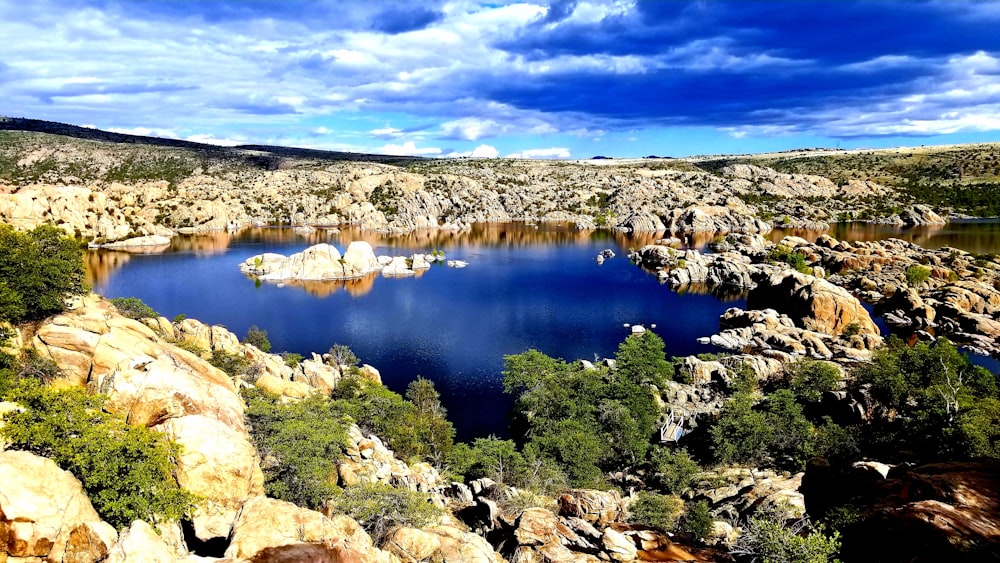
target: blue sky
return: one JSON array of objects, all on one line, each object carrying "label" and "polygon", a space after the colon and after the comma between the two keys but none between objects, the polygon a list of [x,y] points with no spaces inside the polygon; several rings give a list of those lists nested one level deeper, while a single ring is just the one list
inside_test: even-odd
[{"label": "blue sky", "polygon": [[199,0],[0,0],[0,114],[53,120],[119,131],[220,143],[260,143],[354,151],[431,156],[513,156],[548,158],[628,157],[757,152],[819,146],[849,148],[992,141],[1000,139],[1000,1],[794,2],[613,0],[494,2],[465,1]]}]

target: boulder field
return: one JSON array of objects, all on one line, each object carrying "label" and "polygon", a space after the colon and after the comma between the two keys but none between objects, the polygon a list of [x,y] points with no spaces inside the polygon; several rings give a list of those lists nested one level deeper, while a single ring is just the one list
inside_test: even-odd
[{"label": "boulder field", "polygon": [[[727,312],[721,322],[721,333],[705,339],[721,347],[738,351],[747,346],[760,350],[772,350],[827,359],[837,357],[855,361],[865,359],[865,352],[880,344],[879,331],[861,300],[871,305],[896,332],[926,339],[944,336],[982,355],[1000,355],[1000,259],[990,255],[978,256],[955,248],[925,249],[913,243],[897,239],[856,242],[839,241],[823,234],[813,242],[790,236],[775,244],[758,235],[729,235],[716,239],[711,255],[661,244],[646,245],[629,255],[633,261],[676,289],[739,293],[747,298],[747,307],[761,312]],[[795,253],[808,273],[797,272],[782,260]]]},{"label": "boulder field", "polygon": [[[349,244],[343,255],[332,245],[324,243],[311,246],[301,252],[286,256],[274,253],[268,253],[252,256],[239,265],[240,270],[248,276],[264,281],[280,282],[287,281],[315,281],[356,279],[379,272],[386,277],[399,277],[412,276],[430,268],[434,262],[445,262],[444,254],[433,253],[429,254],[417,253],[410,256],[376,256],[370,244],[364,241],[354,241]],[[445,263],[450,267],[462,268],[468,265],[463,261],[449,260]]]},{"label": "boulder field", "polygon": [[[64,312],[21,334],[24,344],[61,367],[66,375],[51,384],[58,386],[81,386],[106,395],[105,408],[129,421],[163,433],[182,446],[182,453],[174,461],[176,478],[183,489],[200,497],[198,508],[185,523],[163,522],[154,527],[140,520],[118,531],[100,519],[76,478],[51,461],[28,452],[0,449],[0,560],[37,561],[352,561],[378,563],[433,561],[464,563],[513,561],[716,561],[721,551],[684,549],[665,534],[627,524],[629,499],[598,491],[574,490],[560,498],[558,510],[528,509],[500,510],[501,501],[521,493],[484,479],[467,484],[444,482],[436,469],[425,463],[404,463],[375,435],[365,434],[356,426],[349,426],[346,453],[332,478],[345,488],[367,482],[431,493],[435,503],[448,509],[437,523],[424,528],[397,528],[380,547],[355,520],[341,514],[312,511],[264,496],[260,459],[248,434],[239,386],[256,385],[293,401],[313,393],[328,393],[341,378],[341,369],[317,354],[292,369],[278,355],[261,352],[222,327],[205,325],[191,318],[173,324],[163,318],[135,320],[121,316],[108,301],[89,295]],[[257,382],[235,381],[201,357],[214,350],[241,355],[256,365]],[[377,380],[379,372],[367,365],[361,373]]]}]

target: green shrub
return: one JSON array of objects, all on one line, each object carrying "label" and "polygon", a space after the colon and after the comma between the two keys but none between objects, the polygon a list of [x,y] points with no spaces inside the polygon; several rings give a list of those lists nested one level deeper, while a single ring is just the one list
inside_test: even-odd
[{"label": "green shrub", "polygon": [[453,445],[455,433],[453,425],[446,417],[446,410],[440,402],[440,395],[436,390],[432,381],[419,376],[408,385],[405,398],[416,407],[412,422],[415,433],[415,455],[421,458],[429,459],[440,465],[447,456]]},{"label": "green shrub", "polygon": [[828,362],[804,359],[786,365],[785,370],[789,385],[797,400],[801,403],[816,403],[820,401],[823,393],[835,390],[841,380],[841,373],[836,365]]},{"label": "green shrub", "polygon": [[122,315],[132,319],[153,318],[159,317],[159,314],[140,299],[133,297],[111,298],[111,302]]},{"label": "green shrub", "polygon": [[451,472],[468,480],[473,480],[486,477],[500,483],[516,486],[524,482],[528,472],[528,465],[523,455],[518,451],[514,442],[510,440],[501,440],[493,436],[485,438],[477,438],[471,446],[463,443],[456,444],[449,453],[447,464]]},{"label": "green shrub", "polygon": [[696,539],[700,541],[706,541],[711,534],[714,522],[709,505],[706,501],[702,500],[686,506],[678,524],[678,528],[682,531],[690,533]]},{"label": "green shrub", "polygon": [[650,469],[653,473],[650,481],[662,490],[675,494],[680,494],[689,488],[695,476],[701,469],[685,449],[673,450],[663,447],[654,450],[651,455]]},{"label": "green shrub", "polygon": [[337,344],[333,344],[328,351],[331,364],[338,367],[343,365],[350,366],[355,366],[361,361],[347,345]]},{"label": "green shrub", "polygon": [[303,360],[303,356],[300,354],[288,352],[282,352],[281,355],[283,361],[286,366],[293,368],[297,367],[301,362]]},{"label": "green shrub", "polygon": [[917,287],[930,277],[931,271],[929,267],[918,265],[912,265],[905,270],[904,275],[907,282],[911,287]]},{"label": "green shrub", "polygon": [[41,319],[65,310],[64,298],[69,295],[82,294],[86,291],[81,251],[76,241],[65,236],[64,231],[49,225],[42,225],[29,232],[19,232],[9,225],[0,224],[0,320],[14,323]]},{"label": "green shrub", "polygon": [[209,359],[209,363],[225,372],[233,378],[239,378],[248,374],[253,367],[253,363],[249,360],[241,355],[218,349],[213,350]]},{"label": "green shrub", "polygon": [[406,526],[418,528],[429,526],[437,522],[444,513],[434,505],[429,494],[395,488],[381,483],[347,487],[339,491],[334,498],[333,507],[337,512],[345,514],[356,520],[372,537],[376,545],[382,546],[394,530],[399,527]]},{"label": "green shrub", "polygon": [[246,336],[241,343],[253,345],[262,352],[269,353],[271,349],[271,344],[268,339],[266,331],[259,328],[255,325],[252,325],[248,330]]},{"label": "green shrub", "polygon": [[794,250],[784,246],[778,245],[769,252],[767,259],[768,263],[779,264],[784,264],[801,273],[812,274],[812,269],[806,262],[804,256],[800,253]]},{"label": "green shrub", "polygon": [[828,537],[818,529],[812,527],[806,518],[786,520],[778,509],[754,515],[741,527],[742,531],[732,551],[736,554],[758,561],[778,563],[826,563],[838,561],[836,557],[840,549],[839,533],[835,532]]},{"label": "green shrub", "polygon": [[0,398],[19,403],[26,410],[9,414],[0,432],[10,443],[10,447],[49,457],[80,480],[94,507],[103,519],[119,529],[129,526],[133,520],[140,519],[151,523],[182,518],[194,507],[195,497],[180,489],[173,476],[172,458],[180,454],[179,446],[167,440],[164,436],[144,427],[131,427],[120,418],[102,411],[103,397],[88,394],[82,389],[53,390],[30,378],[18,378],[14,370],[3,370],[0,377],[7,382],[0,385],[0,390],[7,390]]},{"label": "green shrub", "polygon": [[642,491],[629,508],[632,522],[657,528],[665,532],[669,532],[673,530],[679,518],[683,504],[680,498]]},{"label": "green shrub", "polygon": [[250,390],[244,393],[247,403],[246,413],[252,439],[262,460],[266,491],[270,496],[312,509],[322,509],[336,492],[337,473],[336,464],[346,449],[348,440],[346,429],[350,421],[331,401],[319,395],[313,395],[301,401],[285,404],[263,392]]}]

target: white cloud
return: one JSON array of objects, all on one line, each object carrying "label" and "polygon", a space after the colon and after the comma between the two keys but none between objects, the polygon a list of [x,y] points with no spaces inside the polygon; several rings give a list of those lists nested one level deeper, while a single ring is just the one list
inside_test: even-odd
[{"label": "white cloud", "polygon": [[324,126],[319,127],[315,128],[311,131],[317,135],[328,135],[334,132],[334,131]]},{"label": "white cloud", "polygon": [[483,144],[476,147],[472,152],[471,156],[475,158],[495,158],[499,156],[499,151],[492,146]]},{"label": "white cloud", "polygon": [[179,139],[179,135],[174,131],[169,129],[165,129],[142,127],[123,128],[117,127],[110,127],[105,130],[112,132],[123,134],[164,138]]},{"label": "white cloud", "polygon": [[441,124],[441,128],[443,135],[447,138],[454,138],[471,141],[474,141],[484,137],[493,136],[503,132],[503,128],[495,121],[489,119],[467,118],[450,121]]},{"label": "white cloud", "polygon": [[220,146],[234,146],[247,143],[246,139],[217,138],[210,134],[197,134],[185,137],[184,140],[200,143],[209,144]]},{"label": "white cloud", "polygon": [[570,149],[563,147],[552,147],[550,148],[530,149],[513,153],[507,155],[506,158],[519,159],[567,159],[571,158],[571,153]]},{"label": "white cloud", "polygon": [[470,151],[453,151],[443,155],[444,157],[451,158],[497,158],[499,155],[499,151],[491,145],[482,144]]},{"label": "white cloud", "polygon": [[398,156],[417,156],[442,155],[442,149],[435,147],[430,147],[418,148],[413,141],[407,141],[401,145],[391,144],[387,144],[374,151],[379,154]]},{"label": "white cloud", "polygon": [[377,138],[384,139],[393,139],[401,137],[403,135],[403,131],[399,129],[387,126],[386,127],[369,131],[369,134]]}]

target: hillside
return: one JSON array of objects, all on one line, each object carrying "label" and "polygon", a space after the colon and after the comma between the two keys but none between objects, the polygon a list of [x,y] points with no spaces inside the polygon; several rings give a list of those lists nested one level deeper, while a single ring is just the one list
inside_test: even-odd
[{"label": "hillside", "polygon": [[[33,227],[40,219],[58,224],[71,234],[98,243],[145,235],[162,235],[278,223],[318,225],[356,224],[364,229],[399,232],[428,227],[463,228],[472,222],[535,221],[572,221],[582,228],[605,227],[634,232],[666,233],[765,232],[773,227],[825,228],[830,222],[856,220],[908,224],[941,222],[938,216],[991,216],[1000,214],[999,146],[979,145],[855,152],[813,151],[719,158],[546,161],[499,159],[421,159],[266,146],[221,147],[184,141],[127,135],[43,121],[5,118],[0,121],[0,199],[0,218],[19,227]],[[927,203],[932,209],[911,210],[911,205]]]}]

